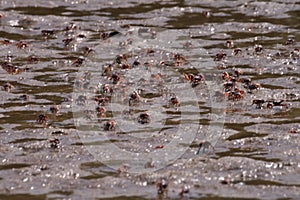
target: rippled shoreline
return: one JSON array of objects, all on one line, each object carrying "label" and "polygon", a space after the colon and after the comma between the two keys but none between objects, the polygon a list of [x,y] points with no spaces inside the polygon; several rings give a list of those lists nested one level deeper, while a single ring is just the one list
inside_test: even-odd
[{"label": "rippled shoreline", "polygon": [[[92,0],[66,1],[2,1],[0,3],[0,59],[1,63],[0,84],[0,132],[1,136],[0,199],[230,199],[297,199],[299,195],[299,131],[299,95],[300,68],[299,63],[299,17],[300,4],[296,1],[201,1],[96,1]],[[111,149],[112,145],[122,151],[135,154],[117,154]],[[144,171],[136,175],[137,170]]]}]

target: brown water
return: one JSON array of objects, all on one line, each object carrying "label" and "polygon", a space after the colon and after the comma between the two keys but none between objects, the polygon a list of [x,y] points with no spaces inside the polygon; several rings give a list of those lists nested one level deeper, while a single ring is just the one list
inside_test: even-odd
[{"label": "brown water", "polygon": [[[295,0],[259,1],[162,1],[97,1],[93,0],[63,1],[2,1],[0,3],[0,53],[1,59],[0,132],[1,136],[0,151],[0,199],[220,199],[300,199],[300,119],[300,75],[299,54],[300,29],[299,24],[300,2]],[[252,82],[260,84],[258,89],[247,91],[245,84],[237,83],[238,88],[244,90],[243,98],[233,101],[224,96],[222,73],[226,70],[231,76],[236,69],[243,72],[240,78],[251,78]],[[194,87],[183,76],[190,73],[202,73],[206,79]],[[96,112],[95,96],[108,98],[105,115]],[[161,177],[169,181],[168,194],[158,195],[156,184]],[[109,73],[105,75],[104,70],[109,63],[115,65],[111,73],[120,74],[121,79],[115,84]],[[129,97],[136,90],[140,96],[140,101],[128,106]],[[104,131],[103,126],[109,119],[118,122],[113,130]],[[140,124],[138,120],[141,113],[150,113],[150,123]],[[201,155],[195,155],[202,140],[209,141],[214,147],[208,145],[206,149],[200,149]],[[267,108],[267,103],[281,100],[284,105]],[[181,104],[175,107],[168,100],[176,95]],[[227,53],[226,59],[214,59],[219,52]],[[189,192],[180,197],[182,186],[190,187]],[[251,103],[258,99],[266,100],[261,107]],[[49,118],[44,122],[38,120],[40,113]],[[101,38],[99,33],[113,33],[107,38]],[[104,83],[113,91],[103,92]],[[57,113],[50,110],[54,105],[60,109]],[[119,60],[115,57],[122,54],[128,57]],[[235,55],[234,50],[238,48],[242,51]],[[94,50],[87,54],[87,47]],[[6,83],[13,84],[11,89]],[[71,39],[70,44],[64,39]],[[262,45],[261,52],[258,45]]]}]

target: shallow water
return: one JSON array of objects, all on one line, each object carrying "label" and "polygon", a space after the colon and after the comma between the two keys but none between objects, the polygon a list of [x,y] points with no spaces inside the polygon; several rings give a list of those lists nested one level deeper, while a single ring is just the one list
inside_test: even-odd
[{"label": "shallow water", "polygon": [[[300,109],[299,24],[300,4],[297,0],[257,1],[167,1],[96,1],[92,0],[64,1],[2,1],[0,3],[0,57],[2,66],[0,76],[0,132],[1,136],[0,151],[0,199],[219,199],[298,199],[300,195],[299,114]],[[242,99],[230,100],[224,93],[222,74],[226,70],[231,76],[235,70],[242,70],[241,78],[251,78],[252,82],[260,84],[260,88],[247,91],[244,84],[238,82],[237,86],[245,92]],[[157,193],[156,182],[162,178],[169,181],[168,193],[163,195]],[[201,73],[205,78],[194,87],[183,75],[190,73],[195,74]],[[114,120],[118,124],[112,130],[104,131],[103,126],[108,120]],[[142,112],[150,115],[150,123],[139,124],[139,116]],[[129,105],[130,95],[135,91],[139,93],[139,100]],[[94,97],[107,97],[109,101],[99,106]],[[267,109],[267,104],[281,100],[283,105]],[[195,155],[204,139],[212,144],[200,149],[200,155]],[[189,187],[189,192],[180,197],[179,193],[184,186]],[[98,106],[107,108],[105,115],[95,111]],[[181,105],[171,105],[171,97],[177,97]],[[103,73],[109,63],[114,65],[111,73]],[[261,106],[252,104],[257,99],[266,100]],[[39,114],[47,115],[47,120],[38,122]],[[216,53],[227,53],[225,58],[216,59]],[[120,75],[120,80],[113,82],[112,73]],[[102,89],[106,83],[109,90]],[[87,47],[94,49],[88,53]],[[234,52],[238,47],[241,52]]]}]

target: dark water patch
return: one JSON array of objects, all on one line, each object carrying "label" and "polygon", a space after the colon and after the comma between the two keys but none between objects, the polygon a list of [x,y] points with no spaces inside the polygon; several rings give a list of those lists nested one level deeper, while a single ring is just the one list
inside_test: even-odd
[{"label": "dark water patch", "polygon": [[231,197],[224,197],[216,196],[212,194],[208,194],[210,195],[206,195],[209,197],[192,198],[191,199],[207,200],[259,200],[256,198],[245,198],[241,197],[237,198]]},{"label": "dark water patch", "polygon": [[7,170],[16,169],[25,168],[30,166],[32,165],[19,163],[15,163],[13,164],[8,164],[2,165],[0,166],[0,170]]},{"label": "dark water patch", "polygon": [[21,13],[21,14],[28,15],[32,15],[43,16],[52,15],[63,16],[63,13],[68,11],[66,6],[61,6],[53,8],[43,7],[38,7],[38,9],[35,8],[37,7],[26,6],[28,7],[24,7],[8,8],[4,9],[4,11],[17,11]]},{"label": "dark water patch", "polygon": [[134,14],[145,13],[154,10],[164,8],[173,7],[173,5],[161,5],[160,3],[152,4],[148,4],[143,3],[139,4],[134,5],[136,6],[130,7],[124,7],[120,9],[121,8],[105,8],[100,10],[99,12],[102,13],[110,13],[110,16],[114,18],[115,19],[129,19],[125,16],[127,15]]},{"label": "dark water patch", "polygon": [[289,186],[296,187],[300,187],[300,185],[289,185],[274,181],[261,180],[257,179],[259,180],[255,180],[243,181],[241,182],[237,181],[233,182],[236,184],[241,183],[243,183],[247,185],[258,185],[273,186],[284,186],[291,187]]},{"label": "dark water patch", "polygon": [[[59,96],[58,97],[59,93],[59,91],[55,91],[55,96],[54,94],[50,95],[49,94],[35,95],[35,99],[48,100],[43,103],[40,103],[41,106],[41,104],[44,105],[57,105],[61,104],[64,100],[65,97]],[[66,90],[64,89],[60,89],[64,91]]]},{"label": "dark water patch", "polygon": [[80,177],[80,179],[91,180],[97,179],[95,180],[103,178],[107,176],[107,174],[103,174],[99,173],[101,174],[97,173],[93,173],[93,174],[85,176]]},{"label": "dark water patch", "polygon": [[261,74],[258,76],[254,76],[255,74],[248,73],[248,75],[253,75],[253,78],[251,79],[256,80],[261,80],[274,78],[273,79],[281,78],[283,77],[282,74],[266,73]]},{"label": "dark water patch", "polygon": [[80,169],[87,171],[91,173],[91,175],[87,175],[79,178],[89,180],[95,179],[99,179],[103,178],[107,176],[111,176],[114,177],[118,175],[116,172],[116,170],[112,169],[101,163],[93,162],[89,162],[91,163],[85,163],[80,165]]},{"label": "dark water patch", "polygon": [[238,123],[226,123],[223,125],[230,129],[236,130],[242,132],[244,131],[244,127],[245,127],[255,124],[254,122],[251,122],[242,124]]},{"label": "dark water patch", "polygon": [[273,158],[267,158],[268,152],[268,150],[264,149],[261,147],[249,147],[249,148],[241,146],[242,147],[236,148],[230,148],[229,151],[223,152],[216,152],[216,154],[219,158],[222,157],[230,156],[233,157],[245,157],[250,158],[254,160],[260,161],[271,162],[275,162],[275,163],[283,161],[281,159]]},{"label": "dark water patch", "polygon": [[287,89],[290,87],[278,86],[270,85],[266,84],[262,84],[262,87],[267,88],[272,90],[279,89]]},{"label": "dark water patch", "polygon": [[252,137],[263,137],[267,136],[267,134],[263,134],[254,132],[246,132],[244,131],[239,133],[228,137],[227,140],[232,141],[230,140],[235,140],[240,139]]},{"label": "dark water patch", "polygon": [[17,139],[9,143],[15,144],[20,143],[32,142],[37,141],[42,141],[47,139],[43,139],[31,138],[23,138],[21,139]]},{"label": "dark water patch", "polygon": [[114,199],[119,200],[128,200],[126,199],[131,200],[146,200],[149,198],[145,198],[140,196],[116,196],[116,197],[100,198],[96,198],[99,200],[116,200]]},{"label": "dark water patch", "polygon": [[4,38],[11,40],[16,40],[16,41],[20,40],[24,40],[33,39],[32,37],[27,35],[15,33],[11,33],[3,31],[0,31],[1,37]]},{"label": "dark water patch", "polygon": [[23,193],[25,194],[0,194],[0,198],[2,199],[11,200],[26,199],[35,200],[43,200],[47,198],[47,195],[33,195],[27,194]]},{"label": "dark water patch", "polygon": [[[68,196],[74,193],[71,191],[54,191],[49,193],[50,194],[55,194]],[[49,199],[51,199],[50,197]]]},{"label": "dark water patch", "polygon": [[[125,142],[129,142],[129,140],[119,140],[109,139],[111,140],[103,141],[98,141],[86,142],[82,142],[82,144],[86,145],[90,145],[94,146],[107,144],[112,143]],[[75,144],[77,145],[81,144],[79,143]],[[122,133],[117,133],[120,134]]]}]

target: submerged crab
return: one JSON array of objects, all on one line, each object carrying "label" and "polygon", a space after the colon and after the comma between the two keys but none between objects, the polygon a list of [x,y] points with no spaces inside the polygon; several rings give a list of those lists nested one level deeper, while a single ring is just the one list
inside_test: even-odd
[{"label": "submerged crab", "polygon": [[82,95],[79,95],[77,99],[75,101],[76,104],[79,105],[85,105],[85,104],[87,101],[88,100],[86,96]]},{"label": "submerged crab", "polygon": [[9,83],[6,83],[2,86],[5,91],[10,92],[12,88],[13,90],[14,86],[13,85]]},{"label": "submerged crab", "polygon": [[251,83],[251,82],[247,84],[244,84],[244,88],[247,89],[248,93],[252,93],[254,89],[255,90],[257,90],[262,86],[260,84],[256,83]]},{"label": "submerged crab", "polygon": [[35,64],[39,62],[39,58],[33,55],[28,58],[28,63],[31,64]]},{"label": "submerged crab", "polygon": [[49,139],[50,147],[54,149],[60,148],[60,140],[57,138],[52,138],[54,139]]},{"label": "submerged crab", "polygon": [[114,81],[113,82],[113,84],[117,84],[121,79],[121,78],[120,74],[115,73],[111,75],[110,80]]},{"label": "submerged crab", "polygon": [[55,33],[55,31],[53,30],[41,30],[41,32],[44,37],[48,37],[54,35]]},{"label": "submerged crab", "polygon": [[256,99],[252,101],[252,105],[255,104],[256,104],[256,108],[258,109],[262,109],[262,106],[265,102],[265,100],[261,99]]},{"label": "submerged crab", "polygon": [[196,155],[199,155],[201,151],[203,153],[208,152],[206,151],[210,149],[214,150],[214,148],[212,144],[210,142],[206,141],[202,141],[199,143],[199,147],[196,153]]},{"label": "submerged crab", "polygon": [[59,112],[59,106],[55,105],[53,106],[51,106],[50,109],[49,109],[52,114],[55,114]]},{"label": "submerged crab", "polygon": [[146,124],[150,123],[151,119],[150,118],[150,114],[146,113],[141,113],[138,118],[138,122],[142,124]]},{"label": "submerged crab", "polygon": [[105,40],[118,34],[120,34],[120,32],[116,31],[112,31],[110,32],[101,32],[100,35],[100,39]]},{"label": "submerged crab", "polygon": [[20,96],[20,99],[24,101],[28,101],[29,99],[29,95],[28,94],[24,94]]}]

